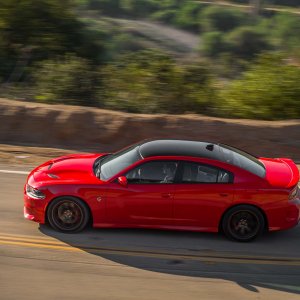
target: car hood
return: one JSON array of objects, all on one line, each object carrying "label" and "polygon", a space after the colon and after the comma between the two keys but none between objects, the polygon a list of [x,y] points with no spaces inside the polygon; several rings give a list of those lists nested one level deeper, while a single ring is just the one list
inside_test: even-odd
[{"label": "car hood", "polygon": [[56,158],[49,161],[40,166],[33,170],[31,174],[36,182],[51,182],[51,184],[56,183],[72,183],[76,182],[85,183],[102,183],[99,179],[95,177],[93,170],[93,165],[96,159],[105,154],[97,154],[74,154]]},{"label": "car hood", "polygon": [[266,179],[272,186],[276,187],[289,188],[295,186],[299,181],[299,171],[297,167],[294,162],[290,159],[286,158],[276,158],[272,159],[268,158],[260,158],[259,160],[263,163],[266,169]]}]

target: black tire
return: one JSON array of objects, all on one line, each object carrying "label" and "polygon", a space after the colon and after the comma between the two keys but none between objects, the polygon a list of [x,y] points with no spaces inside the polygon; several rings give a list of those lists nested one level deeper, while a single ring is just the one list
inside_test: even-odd
[{"label": "black tire", "polygon": [[247,242],[251,241],[255,239],[263,233],[265,226],[265,220],[263,215],[259,209],[253,206],[247,205],[240,205],[232,208],[227,211],[224,216],[222,222],[222,229],[224,233],[227,238],[241,242]]},{"label": "black tire", "polygon": [[52,228],[58,231],[68,233],[73,233],[78,232],[84,229],[89,221],[90,215],[89,211],[85,203],[79,199],[73,197],[67,196],[65,197],[61,197],[54,200],[50,203],[47,212],[47,218],[49,223]]}]

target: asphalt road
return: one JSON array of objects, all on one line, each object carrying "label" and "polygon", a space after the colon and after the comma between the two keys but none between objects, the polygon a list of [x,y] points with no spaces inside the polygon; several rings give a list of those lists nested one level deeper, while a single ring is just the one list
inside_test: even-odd
[{"label": "asphalt road", "polygon": [[300,299],[300,226],[288,231],[269,234],[252,243],[245,244],[227,241],[223,236],[215,234],[145,230],[113,229],[89,229],[79,234],[59,234],[44,226],[25,220],[23,216],[22,190],[26,178],[26,174],[3,173],[3,170],[17,170],[7,166],[0,166],[0,190],[2,196],[0,200],[0,300],[19,299],[106,299],[110,300],[117,299],[139,300],[148,299],[202,299]]}]

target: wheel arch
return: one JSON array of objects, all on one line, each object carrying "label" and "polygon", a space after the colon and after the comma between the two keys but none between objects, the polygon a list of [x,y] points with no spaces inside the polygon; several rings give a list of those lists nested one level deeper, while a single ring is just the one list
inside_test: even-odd
[{"label": "wheel arch", "polygon": [[66,197],[73,198],[78,200],[82,202],[88,210],[89,214],[88,226],[92,225],[93,223],[93,216],[91,208],[87,202],[83,199],[77,196],[69,195],[64,195],[62,196],[58,196],[50,200],[47,205],[45,211],[45,223],[48,224],[49,224],[48,217],[48,211],[50,204],[54,201],[58,199],[62,199]]},{"label": "wheel arch", "polygon": [[244,205],[251,206],[257,209],[261,212],[265,222],[265,226],[264,230],[268,230],[269,228],[269,224],[266,212],[260,207],[257,205],[250,203],[244,202],[242,203],[234,204],[228,207],[223,213],[220,219],[218,226],[218,230],[219,232],[223,232],[222,225],[223,220],[227,212],[231,209],[235,207],[241,206]]}]

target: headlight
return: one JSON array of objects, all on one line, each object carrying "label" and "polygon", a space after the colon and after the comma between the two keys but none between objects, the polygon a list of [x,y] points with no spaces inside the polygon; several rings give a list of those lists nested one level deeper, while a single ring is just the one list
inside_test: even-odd
[{"label": "headlight", "polygon": [[30,197],[36,199],[44,199],[45,197],[45,195],[39,190],[34,188],[27,184],[26,185],[26,194]]}]

